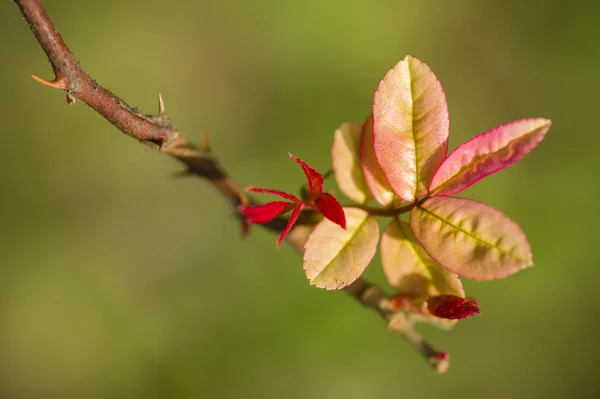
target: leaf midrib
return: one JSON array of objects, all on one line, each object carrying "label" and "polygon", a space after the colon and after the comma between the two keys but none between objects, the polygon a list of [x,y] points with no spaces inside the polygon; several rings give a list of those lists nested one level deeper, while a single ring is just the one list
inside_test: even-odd
[{"label": "leaf midrib", "polygon": [[317,280],[322,274],[332,266],[332,264],[346,248],[350,245],[364,225],[365,225],[370,218],[371,217],[367,215],[363,221],[363,222],[359,224],[354,233],[350,236],[345,244],[341,247],[337,253],[322,269],[313,279],[313,282]]},{"label": "leaf midrib", "polygon": [[417,151],[417,136],[415,130],[415,98],[414,91],[413,76],[411,70],[411,61],[410,57],[407,61],[407,68],[410,84],[411,106],[411,129],[412,137],[414,144],[414,157],[415,173],[414,171],[415,179],[415,183],[412,194],[415,199],[417,196],[419,181],[419,169]]},{"label": "leaf midrib", "polygon": [[417,208],[434,217],[458,231],[474,239],[475,240],[480,242],[491,248],[496,250],[503,255],[507,255],[522,261],[526,261],[523,258],[516,256],[512,252],[508,252],[499,247],[488,242],[477,236],[472,234],[466,230],[463,229],[451,223],[445,219],[435,214],[431,211],[422,207],[417,207]]},{"label": "leaf midrib", "polygon": [[[524,138],[529,137],[534,134],[538,132],[541,128],[536,128],[531,132],[513,139],[497,150],[483,155],[474,157],[472,161],[462,167],[454,174],[434,190],[432,190],[432,194],[433,193],[441,191],[446,187],[458,180],[471,169],[472,169],[474,165],[485,162],[490,158],[499,153],[499,152],[508,148],[514,143]],[[490,172],[489,174],[502,170],[503,168],[498,169],[498,170]]]}]

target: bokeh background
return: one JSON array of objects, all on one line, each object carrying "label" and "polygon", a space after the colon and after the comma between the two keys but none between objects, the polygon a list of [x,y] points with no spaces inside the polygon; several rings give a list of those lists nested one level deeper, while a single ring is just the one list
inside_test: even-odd
[{"label": "bokeh background", "polygon": [[[85,69],[102,84],[149,113],[157,109],[157,92],[163,93],[169,115],[183,134],[200,142],[201,132],[208,132],[222,162],[239,182],[296,191],[304,177],[286,155],[289,150],[320,170],[329,169],[332,133],[342,121],[361,121],[367,116],[375,87],[384,73],[408,52],[430,64],[445,88],[451,115],[451,148],[494,125],[524,117],[547,116],[555,121],[545,141],[520,163],[471,187],[464,195],[492,204],[517,221],[531,240],[536,266],[504,280],[464,283],[468,294],[481,301],[483,315],[463,321],[449,333],[424,326],[422,330],[436,346],[452,353],[450,373],[437,377],[405,341],[385,329],[380,319],[344,294],[309,287],[296,254],[290,247],[274,248],[275,237],[258,228],[243,242],[227,204],[205,183],[197,179],[171,179],[169,175],[180,170],[179,164],[127,138],[80,102],[68,107],[63,93],[42,87],[28,76],[32,73],[51,79],[51,69],[14,3],[4,0],[0,5],[2,155],[0,161],[0,398],[8,398],[441,398],[596,398],[600,396],[598,333],[600,300],[597,293],[598,268],[598,106],[600,102],[600,30],[597,23],[600,7],[593,2],[478,1],[322,1],[116,1],[46,0],[47,7],[58,28]],[[384,284],[378,263],[366,271],[367,278]]]}]

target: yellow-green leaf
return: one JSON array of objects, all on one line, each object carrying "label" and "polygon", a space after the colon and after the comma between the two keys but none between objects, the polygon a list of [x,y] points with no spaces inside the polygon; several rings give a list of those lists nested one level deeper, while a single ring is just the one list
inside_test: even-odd
[{"label": "yellow-green leaf", "polygon": [[[434,260],[430,257],[413,235],[409,224],[396,218],[391,221],[382,234],[380,245],[380,253],[384,272],[390,284],[395,288],[400,296],[412,297],[419,301],[431,297],[448,294],[464,298],[465,294],[461,283],[457,275],[443,268]],[[426,321],[442,328],[449,328],[456,324],[457,320],[444,319],[430,315],[417,318],[417,320]]]},{"label": "yellow-green leaf", "polygon": [[506,277],[524,268],[532,265],[532,257],[528,241],[518,225],[499,211],[485,204],[464,198],[444,197],[432,197],[413,209],[410,215],[410,225],[415,236],[430,256],[447,269],[464,277],[477,280],[488,280]]},{"label": "yellow-green leaf", "polygon": [[362,170],[360,160],[360,143],[362,132],[362,125],[357,123],[344,123],[335,131],[332,152],[332,162],[335,178],[339,188],[346,196],[357,203],[364,204],[369,198],[369,193]]},{"label": "yellow-green leaf", "polygon": [[354,282],[363,272],[375,255],[379,238],[379,227],[377,221],[365,211],[357,208],[344,208],[346,219],[346,230],[324,218],[311,233],[305,245],[303,260],[303,267],[310,284],[320,288],[333,289],[340,289]]},{"label": "yellow-green leaf", "polygon": [[390,284],[397,289],[400,295],[411,295],[417,297],[427,297],[448,294],[464,297],[462,285],[457,275],[444,269],[433,259],[427,253],[416,239],[408,223],[395,218],[391,221],[382,234],[380,246],[382,264],[384,272]]}]

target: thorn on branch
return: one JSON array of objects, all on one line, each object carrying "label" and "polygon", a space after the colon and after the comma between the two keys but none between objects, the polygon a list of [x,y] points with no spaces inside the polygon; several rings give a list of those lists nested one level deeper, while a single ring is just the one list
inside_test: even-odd
[{"label": "thorn on branch", "polygon": [[68,90],[70,86],[67,78],[59,71],[55,71],[55,79],[52,81],[48,81],[37,76],[33,74],[31,75],[33,79],[42,84],[50,88],[62,90],[67,91],[66,100],[68,105],[72,105],[75,101],[75,97],[70,94]]},{"label": "thorn on branch", "polygon": [[181,178],[191,176],[192,174],[189,170],[185,169],[184,170],[178,171],[170,174],[170,177],[175,178]]},{"label": "thorn on branch", "polygon": [[31,75],[33,79],[42,84],[50,88],[62,90],[66,91],[69,87],[69,83],[65,76],[59,71],[55,71],[55,79],[52,81],[48,81],[37,76],[33,74]]},{"label": "thorn on branch", "polygon": [[159,111],[158,116],[160,117],[164,116],[165,112],[165,107],[163,99],[161,93],[158,93]]},{"label": "thorn on branch", "polygon": [[167,145],[169,141],[167,137],[146,138],[142,138],[136,137],[140,142],[149,146],[150,148],[161,151],[164,147],[167,142]]},{"label": "thorn on branch", "polygon": [[202,136],[202,141],[204,150],[209,153],[213,151],[211,143],[209,137],[207,133],[203,133]]}]

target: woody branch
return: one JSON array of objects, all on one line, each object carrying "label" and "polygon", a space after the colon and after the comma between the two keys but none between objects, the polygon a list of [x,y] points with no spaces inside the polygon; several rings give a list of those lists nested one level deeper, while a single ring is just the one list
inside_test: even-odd
[{"label": "woody branch", "polygon": [[[242,190],[226,173],[213,154],[207,140],[202,147],[189,143],[171,123],[165,112],[163,101],[159,94],[159,115],[150,115],[141,113],[114,94],[97,83],[83,70],[66,45],[39,0],[15,0],[38,42],[46,54],[54,71],[55,77],[51,82],[33,75],[35,80],[49,87],[65,91],[68,104],[81,100],[101,115],[124,133],[160,152],[166,153],[184,164],[186,173],[206,179],[237,211],[237,206],[249,201]],[[436,351],[413,329],[411,323],[403,321],[402,312],[394,311],[389,305],[387,292],[361,278],[343,290],[366,307],[376,310],[384,319],[390,329],[399,333],[420,352],[436,371],[445,372],[448,366],[448,358],[445,353]],[[287,236],[287,241],[301,254],[309,229],[300,225]],[[280,232],[287,225],[285,220],[278,218],[263,226],[275,232]]]}]

